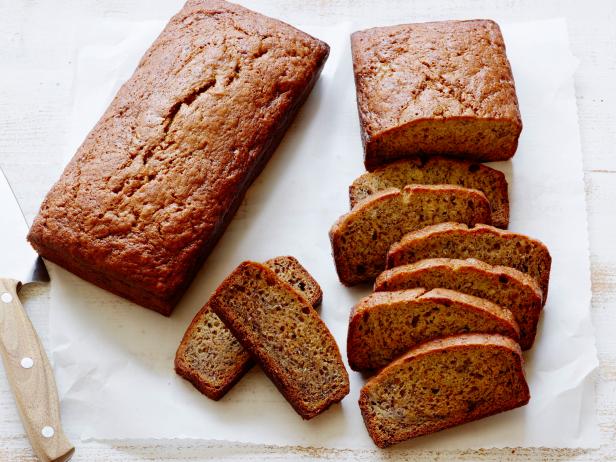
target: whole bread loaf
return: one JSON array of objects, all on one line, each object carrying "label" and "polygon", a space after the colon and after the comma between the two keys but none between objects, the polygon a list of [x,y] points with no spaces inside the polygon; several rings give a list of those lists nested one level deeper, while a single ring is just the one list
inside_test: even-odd
[{"label": "whole bread loaf", "polygon": [[350,367],[356,371],[374,370],[384,367],[396,357],[417,345],[436,338],[466,333],[500,334],[519,341],[519,329],[513,315],[510,311],[484,299],[446,289],[435,289],[428,291],[418,288],[391,292],[377,292],[363,298],[354,308],[350,316],[347,341],[347,354]]},{"label": "whole bread loaf", "polygon": [[514,155],[522,127],[513,77],[499,26],[490,20],[431,22],[374,28],[352,33],[351,44],[362,140],[365,152],[365,166],[369,170],[394,159],[421,154],[447,154],[477,160],[491,161],[508,159]]},{"label": "whole bread loaf", "polygon": [[329,231],[336,268],[340,281],[348,286],[374,280],[385,268],[387,253],[390,246],[401,239],[404,234],[432,224],[447,221],[459,221],[471,225],[491,222],[491,212],[489,203],[484,194],[476,190],[450,185],[410,185],[401,189],[388,189],[367,197],[361,201],[348,213],[339,218]]},{"label": "whole bread loaf", "polygon": [[[213,400],[219,400],[247,372],[254,363],[252,356],[246,351],[220,319],[212,310],[208,301],[195,316],[185,333],[176,353],[174,365],[176,373],[192,383],[198,390]],[[308,272],[294,257],[280,256],[267,261],[263,264],[273,270],[279,278],[289,284],[315,308],[321,303],[322,295],[321,288]]]},{"label": "whole bread loaf", "polygon": [[190,0],[171,20],[143,57],[133,75],[121,88],[105,113],[90,133],[47,196],[30,230],[29,241],[41,255],[91,282],[153,310],[169,315],[235,213],[248,187],[263,168],[317,79],[330,50],[326,44],[286,24],[222,0]]},{"label": "whole bread loaf", "polygon": [[381,273],[375,282],[374,291],[396,291],[417,288],[431,289],[438,288],[445,288],[468,294],[488,300],[512,312],[520,328],[520,344],[523,349],[530,349],[533,344],[542,307],[542,293],[535,279],[513,268],[502,266],[494,266],[475,259],[462,260],[445,258],[424,259],[412,264],[395,267]]},{"label": "whole bread loaf", "polygon": [[471,227],[461,223],[442,223],[437,225],[427,227],[407,234],[389,249],[387,260],[388,268],[416,262],[420,260],[432,258],[450,258],[459,259],[474,258],[492,265],[512,267],[534,278],[542,290],[544,306],[547,298],[551,262],[551,256],[548,249],[542,242],[524,235],[499,229],[491,226],[481,224]]},{"label": "whole bread loaf", "polygon": [[368,432],[377,446],[384,448],[393,444],[482,418],[527,404],[530,398],[529,389],[524,376],[522,355],[519,345],[512,339],[498,335],[466,334],[428,342],[416,347],[395,361],[366,383],[360,393],[359,404]]},{"label": "whole bread loaf", "polygon": [[210,299],[210,307],[222,320],[246,350],[250,352],[287,400],[302,418],[311,419],[342,399],[349,393],[349,378],[334,338],[316,312],[301,295],[264,265],[253,262],[244,262],[222,283]]},{"label": "whole bread loaf", "polygon": [[349,188],[351,207],[364,198],[379,191],[393,187],[400,188],[412,184],[451,184],[482,191],[486,196],[490,204],[492,212],[492,225],[502,228],[507,228],[509,220],[508,186],[504,174],[497,170],[475,162],[437,156],[425,158],[415,157],[388,164],[373,171],[365,173],[356,179]]}]

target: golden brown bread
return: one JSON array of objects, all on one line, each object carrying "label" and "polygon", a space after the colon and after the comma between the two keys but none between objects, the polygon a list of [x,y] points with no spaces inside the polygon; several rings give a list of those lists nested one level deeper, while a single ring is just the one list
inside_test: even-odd
[{"label": "golden brown bread", "polygon": [[377,169],[372,172],[367,172],[357,178],[349,188],[351,207],[364,198],[379,191],[393,187],[400,188],[410,184],[450,184],[478,190],[484,193],[490,203],[492,214],[492,225],[501,228],[507,228],[509,220],[509,210],[508,187],[504,174],[497,170],[475,162],[438,156],[424,158],[420,157],[414,157],[391,163]]},{"label": "golden brown bread", "polygon": [[122,86],[111,104],[79,149],[45,199],[29,233],[29,240],[40,254],[89,281],[146,307],[168,316],[232,218],[248,187],[263,168],[316,81],[330,50],[326,44],[284,23],[222,0],[190,0],[170,21],[142,58],[132,77]]},{"label": "golden brown bread", "polygon": [[366,169],[371,170],[379,165],[394,159],[421,154],[447,154],[477,160],[506,160],[514,155],[522,127],[513,77],[506,54],[505,45],[498,24],[489,20],[443,21],[373,28],[352,33],[352,53],[362,140],[364,145]]},{"label": "golden brown bread", "polygon": [[389,189],[369,196],[359,203],[348,213],[342,216],[332,227],[329,234],[336,268],[340,281],[345,285],[350,286],[373,280],[385,269],[386,257],[389,247],[400,239],[406,233],[428,225],[445,221],[459,221],[472,225],[476,223],[491,223],[490,205],[483,192],[451,185],[410,185],[401,189]]},{"label": "golden brown bread", "polygon": [[377,446],[384,448],[393,444],[482,418],[527,404],[530,396],[523,369],[523,360],[519,345],[511,339],[497,335],[467,334],[427,342],[411,350],[388,366],[365,384],[360,393],[359,404],[368,432]]},{"label": "golden brown bread", "polygon": [[[216,400],[220,399],[250,368],[254,364],[254,360],[212,310],[208,301],[195,316],[185,333],[176,353],[175,360],[175,371],[190,382],[201,392],[210,398]],[[278,277],[289,284],[315,308],[321,303],[322,295],[321,288],[308,272],[293,256],[280,256],[267,261],[263,264],[273,270]]]},{"label": "golden brown bread", "polygon": [[417,288],[431,289],[444,288],[458,291],[488,300],[512,312],[520,328],[520,344],[523,350],[531,348],[535,338],[537,326],[542,308],[542,293],[535,279],[513,268],[501,266],[493,266],[475,259],[462,260],[445,258],[434,258],[392,268],[381,273],[375,282],[374,291],[396,291]]},{"label": "golden brown bread", "polygon": [[302,418],[311,419],[347,395],[349,391],[349,379],[335,340],[314,309],[289,285],[276,276],[274,272],[262,264],[251,262],[243,262],[225,280],[210,299],[210,307],[223,321],[246,350],[250,352],[280,391]]},{"label": "golden brown bread", "polygon": [[507,266],[512,267],[535,278],[542,291],[544,306],[547,298],[551,261],[550,252],[543,243],[525,235],[507,231],[483,224],[472,227],[459,223],[443,223],[428,227],[406,234],[399,242],[391,246],[387,258],[387,264],[388,268],[416,262],[423,259],[434,258],[453,258],[458,259],[475,258],[492,265]]},{"label": "golden brown bread", "polygon": [[377,292],[361,299],[353,309],[350,317],[347,340],[347,354],[350,367],[358,371],[374,370],[384,367],[396,357],[417,345],[436,338],[466,333],[500,334],[519,341],[519,328],[511,312],[487,300],[447,289],[438,288],[428,291],[420,288],[388,292]]}]

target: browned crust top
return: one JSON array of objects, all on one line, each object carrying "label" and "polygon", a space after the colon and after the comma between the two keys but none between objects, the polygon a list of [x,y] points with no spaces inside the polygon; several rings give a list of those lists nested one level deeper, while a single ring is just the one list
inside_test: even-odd
[{"label": "browned crust top", "polygon": [[100,120],[90,133],[47,196],[28,236],[35,248],[44,254],[45,247],[60,248],[74,259],[89,263],[108,276],[125,280],[139,289],[167,298],[181,288],[201,257],[200,253],[227,220],[237,195],[242,193],[279,128],[284,126],[287,115],[303,97],[304,90],[318,73],[328,54],[328,45],[288,25],[231,3],[218,0],[191,0],[171,20],[143,57],[132,77],[122,87]]},{"label": "browned crust top", "polygon": [[503,39],[499,26],[494,21],[480,19],[465,21],[445,21],[410,24],[374,28],[352,33],[351,43],[360,118],[366,137],[372,137],[407,123],[422,120],[457,118],[507,119],[522,128],[514,82]]}]

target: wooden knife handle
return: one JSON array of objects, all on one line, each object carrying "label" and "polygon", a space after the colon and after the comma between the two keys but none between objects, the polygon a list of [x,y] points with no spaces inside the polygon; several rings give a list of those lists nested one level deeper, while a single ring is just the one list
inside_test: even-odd
[{"label": "wooden knife handle", "polygon": [[17,291],[20,283],[16,280],[0,278],[0,350],[8,379],[14,394],[22,422],[35,453],[42,462],[63,462],[69,460],[74,452],[74,448],[65,435],[61,426],[58,395],[54,376],[45,352],[32,324],[18,298]]}]

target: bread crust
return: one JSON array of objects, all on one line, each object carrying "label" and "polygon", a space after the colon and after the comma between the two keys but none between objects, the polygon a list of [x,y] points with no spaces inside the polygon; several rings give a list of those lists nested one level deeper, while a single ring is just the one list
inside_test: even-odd
[{"label": "bread crust", "polygon": [[483,191],[490,203],[492,214],[492,225],[497,227],[507,229],[509,221],[509,208],[508,185],[504,174],[500,171],[476,162],[439,156],[427,157],[417,157],[396,161],[363,174],[354,180],[349,187],[349,198],[352,209],[361,200],[372,194],[390,187],[401,188],[409,184],[450,184]]},{"label": "bread crust", "polygon": [[[448,222],[425,227],[419,230],[408,233],[398,242],[390,247],[387,257],[387,267],[391,268],[429,258],[476,258],[492,265],[509,266],[527,274],[536,280],[543,294],[543,306],[547,300],[551,260],[551,256],[547,247],[540,241],[525,235],[504,230],[483,224],[477,224],[473,227],[469,227],[465,224]],[[477,245],[481,238],[491,239],[498,244],[496,250],[481,252]],[[447,246],[441,245],[434,246],[434,242],[449,242],[453,244]],[[459,250],[454,247],[455,242],[462,242]]]},{"label": "bread crust", "polygon": [[[486,300],[451,290],[440,288],[429,290],[418,288],[389,292],[376,292],[361,299],[354,307],[350,316],[347,340],[347,353],[349,365],[355,371],[369,371],[384,367],[398,355],[394,353],[382,357],[383,351],[376,352],[369,347],[375,342],[375,337],[381,337],[381,344],[386,343],[391,348],[408,350],[421,343],[440,337],[470,332],[474,333],[495,334],[505,335],[519,342],[519,328],[511,311]],[[443,325],[438,326],[438,332],[423,335],[408,324],[414,317],[421,318],[428,307],[445,311],[450,315],[468,316],[467,323],[471,317],[482,317],[486,325],[461,327],[459,331],[453,331]],[[387,310],[391,315],[391,309],[398,311],[404,320],[403,327],[395,329],[391,326],[387,327]],[[383,327],[384,331],[362,328],[367,317],[382,320],[376,324]],[[403,344],[394,345],[389,341],[398,337]],[[435,318],[431,326],[435,323],[440,318]],[[416,339],[417,343],[412,343],[410,339]],[[419,329],[427,327],[419,324]]]},{"label": "bread crust", "polygon": [[[468,21],[444,21],[380,27],[354,32],[351,37],[352,54],[361,132],[365,155],[364,161],[367,169],[371,170],[386,162],[411,155],[422,154],[430,155],[444,154],[485,161],[506,160],[514,155],[522,127],[514,81],[500,29],[494,21],[477,19]],[[416,128],[429,138],[419,136],[415,141],[402,141],[405,132]],[[499,131],[499,136],[487,137],[493,129]],[[450,124],[452,133],[439,133]],[[440,135],[432,138],[431,133]]]},{"label": "bread crust", "polygon": [[103,116],[92,130],[44,201],[27,238],[41,255],[95,284],[164,315],[169,314],[222,234],[239,206],[248,187],[263,168],[316,81],[329,53],[329,47],[324,43],[286,24],[222,0],[190,0],[170,21],[145,54],[132,77],[124,84]]},{"label": "bread crust", "polygon": [[[512,339],[498,335],[472,334],[464,334],[430,341],[418,346],[399,358],[383,369],[375,376],[366,383],[360,392],[359,405],[368,432],[377,446],[383,448],[413,438],[429,434],[458,425],[476,420],[519,407],[528,403],[530,399],[530,392],[527,385],[523,368],[524,362],[519,345]],[[479,349],[488,348],[513,356],[516,367],[514,372],[521,390],[518,396],[511,395],[509,400],[499,403],[493,403],[492,407],[486,411],[480,413],[470,412],[466,415],[446,422],[442,422],[436,425],[428,431],[420,431],[410,428],[404,429],[394,436],[389,438],[379,430],[378,420],[370,409],[370,390],[378,386],[388,375],[395,374],[402,364],[412,362],[426,356],[442,354],[459,349]]]},{"label": "bread crust", "polygon": [[[334,338],[314,309],[308,305],[304,297],[298,294],[289,284],[280,280],[272,270],[259,263],[247,261],[239,265],[236,269],[221,285],[215,292],[210,301],[212,308],[239,341],[256,359],[264,371],[295,410],[303,419],[311,419],[342,399],[349,393],[349,378]],[[295,298],[294,302],[301,307],[303,315],[310,318],[313,325],[317,328],[314,334],[319,336],[321,344],[328,345],[334,357],[329,358],[331,367],[336,367],[344,383],[330,384],[327,390],[320,390],[322,403],[318,406],[309,400],[320,398],[302,395],[302,385],[291,381],[281,365],[269,351],[266,345],[269,340],[264,338],[248,323],[243,321],[235,310],[224,301],[226,287],[237,284],[236,279],[246,269],[252,269],[260,273],[261,277],[269,284],[278,286],[287,291],[290,298]],[[297,351],[302,351],[303,345],[297,345]],[[308,352],[303,358],[311,360]]]}]

